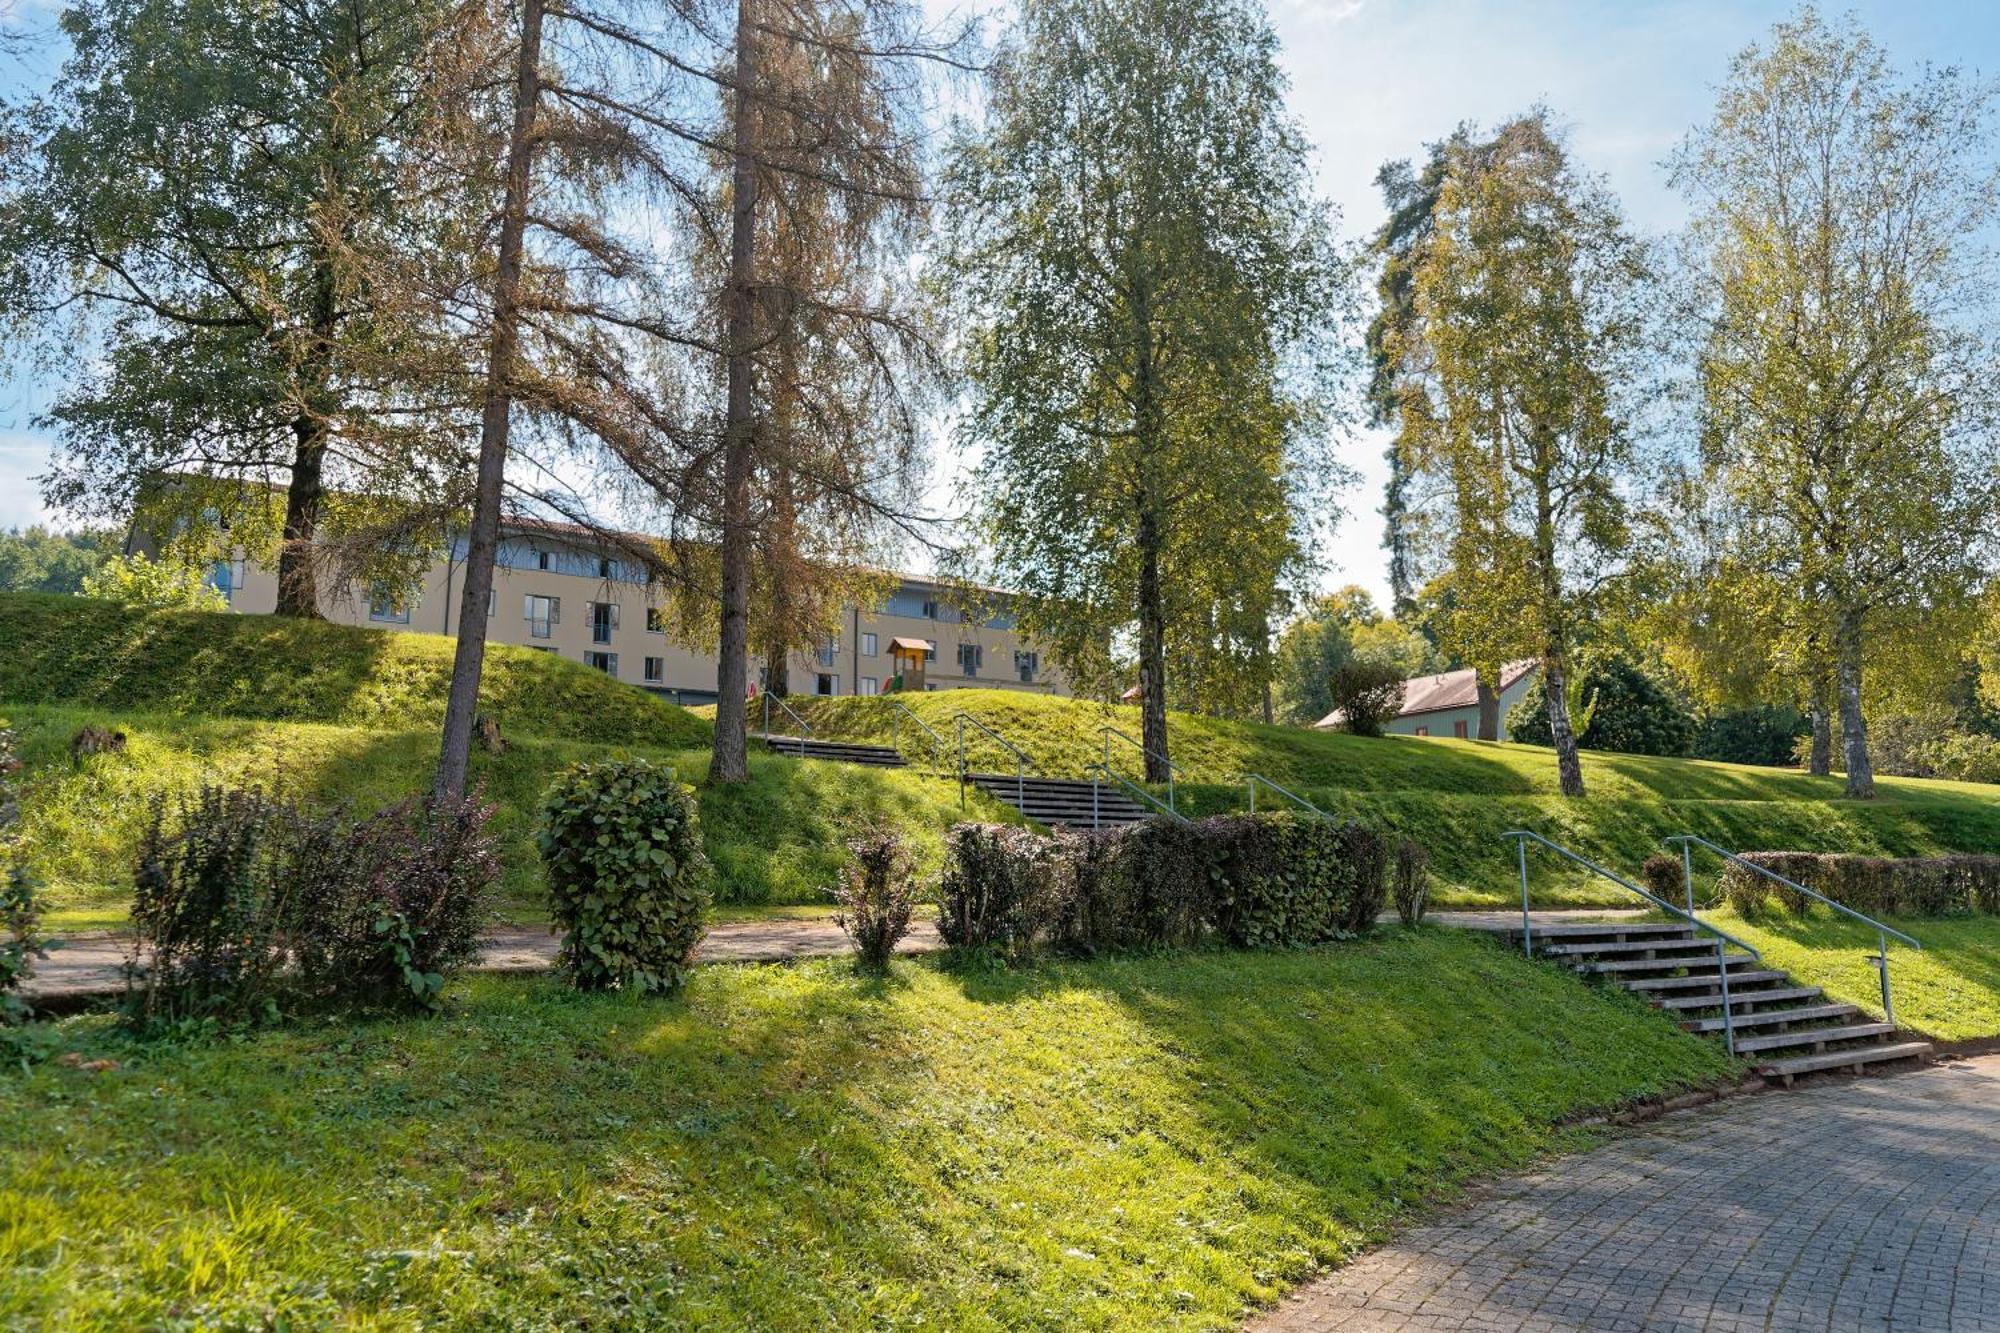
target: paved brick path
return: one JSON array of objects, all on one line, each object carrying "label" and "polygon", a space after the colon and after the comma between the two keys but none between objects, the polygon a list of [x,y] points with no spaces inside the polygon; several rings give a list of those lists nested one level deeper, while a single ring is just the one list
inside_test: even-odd
[{"label": "paved brick path", "polygon": [[1301,1290],[1250,1326],[1254,1333],[1325,1333],[1330,1330],[1540,1330],[1837,1333],[1847,1330],[2000,1330],[2000,1055],[1890,1077],[1848,1080],[1734,1101],[1662,1120],[1610,1145],[1508,1180],[1447,1218],[1415,1230]]}]

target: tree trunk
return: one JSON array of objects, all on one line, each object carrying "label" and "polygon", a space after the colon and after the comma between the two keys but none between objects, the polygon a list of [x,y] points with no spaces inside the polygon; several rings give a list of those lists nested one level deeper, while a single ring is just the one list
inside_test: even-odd
[{"label": "tree trunk", "polygon": [[509,142],[506,183],[500,228],[474,506],[469,531],[458,632],[435,789],[440,795],[462,793],[466,781],[488,623],[487,609],[497,551],[518,344],[519,294],[530,193],[540,86],[539,63],[542,35],[542,0],[523,0],[515,107]]},{"label": "tree trunk", "polygon": [[1484,741],[1494,741],[1498,740],[1499,718],[1499,696],[1483,677],[1477,678],[1477,739]]},{"label": "tree trunk", "polygon": [[1577,745],[1568,708],[1566,671],[1561,654],[1558,650],[1547,653],[1543,660],[1544,690],[1547,701],[1553,742],[1558,760],[1560,794],[1568,797],[1582,797],[1585,793]]},{"label": "tree trunk", "polygon": [[1148,782],[1162,784],[1170,782],[1171,770],[1168,755],[1166,692],[1164,670],[1164,606],[1160,578],[1160,551],[1162,540],[1158,521],[1150,503],[1143,503],[1138,517],[1136,538],[1139,554],[1140,673],[1141,741],[1144,747],[1144,775]]},{"label": "tree trunk", "polygon": [[1865,718],[1862,710],[1863,638],[1861,613],[1849,610],[1842,613],[1836,639],[1838,704],[1846,769],[1846,795],[1851,798],[1868,799],[1876,795]]},{"label": "tree trunk", "polygon": [[751,547],[750,514],[755,435],[752,359],[754,336],[755,227],[758,184],[750,88],[756,77],[752,0],[738,0],[734,85],[730,272],[726,295],[724,343],[727,348],[727,390],[723,474],[718,697],[709,774],[714,782],[747,781],[747,721],[746,714]]},{"label": "tree trunk", "polygon": [[328,434],[325,406],[329,349],[338,316],[332,262],[323,257],[315,264],[310,322],[314,339],[305,356],[300,378],[307,398],[292,422],[295,443],[277,573],[276,615],[323,619],[318,600],[313,547],[324,502],[323,471]]},{"label": "tree trunk", "polygon": [[1815,669],[1811,685],[1811,700],[1809,706],[1811,730],[1808,769],[1810,776],[1830,777],[1832,744],[1831,725],[1832,703],[1832,685],[1828,672],[1823,667]]},{"label": "tree trunk", "polygon": [[789,697],[789,651],[782,643],[774,642],[767,647],[765,656],[766,668],[765,691],[779,698]]}]

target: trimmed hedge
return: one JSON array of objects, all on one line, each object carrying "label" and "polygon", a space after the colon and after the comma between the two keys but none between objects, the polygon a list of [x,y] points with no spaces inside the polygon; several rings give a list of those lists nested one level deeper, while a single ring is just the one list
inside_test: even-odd
[{"label": "trimmed hedge", "polygon": [[[2000,855],[1960,855],[1901,859],[1842,854],[1760,852],[1744,854],[1744,859],[1794,881],[1864,914],[1918,917],[1976,913],[2000,914]],[[1797,914],[1809,908],[1812,900],[1742,866],[1729,863],[1720,882],[1733,908],[1749,915],[1771,907]]]},{"label": "trimmed hedge", "polygon": [[1354,936],[1371,926],[1387,898],[1388,843],[1380,832],[1362,823],[1305,819],[1274,813],[1216,817],[1193,823],[1155,820],[1107,831],[1059,831],[1047,836],[1008,826],[960,824],[949,835],[940,891],[940,933],[949,946],[1019,956],[1041,946],[1077,953],[1185,947],[1213,937],[1236,947],[1266,949],[1321,943]]}]

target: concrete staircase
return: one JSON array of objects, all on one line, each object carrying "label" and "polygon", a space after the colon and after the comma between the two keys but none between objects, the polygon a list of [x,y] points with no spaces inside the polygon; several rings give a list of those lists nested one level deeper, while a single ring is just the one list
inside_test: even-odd
[{"label": "concrete staircase", "polygon": [[907,766],[907,760],[896,750],[890,747],[850,742],[780,735],[764,736],[765,744],[774,752],[789,756],[894,768]]},{"label": "concrete staircase", "polygon": [[[1788,1085],[1799,1075],[1832,1070],[1859,1072],[1870,1066],[1929,1060],[1934,1048],[1885,1022],[1875,1021],[1854,1005],[1828,1001],[1820,988],[1800,985],[1786,973],[1767,968],[1748,954],[1726,952],[1718,959],[1715,939],[1679,923],[1604,922],[1551,925],[1531,930],[1534,952],[1589,977],[1600,978],[1636,994],[1676,1017],[1686,1031],[1723,1037],[1722,974],[1726,968],[1736,1051],[1767,1079]],[[1517,926],[1506,934],[1520,948],[1521,931]]]},{"label": "concrete staircase", "polygon": [[[1093,824],[1093,784],[1089,779],[1055,778],[1030,775],[1022,779],[1011,773],[969,773],[966,780],[987,794],[1046,826],[1064,825],[1087,828]],[[1096,821],[1100,827],[1141,822],[1155,813],[1109,782],[1096,786]]]}]

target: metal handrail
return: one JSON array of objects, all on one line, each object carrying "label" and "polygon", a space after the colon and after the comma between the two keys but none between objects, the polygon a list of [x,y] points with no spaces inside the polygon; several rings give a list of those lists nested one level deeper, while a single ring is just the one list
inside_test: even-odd
[{"label": "metal handrail", "polygon": [[1260,783],[1290,800],[1321,819],[1332,820],[1332,815],[1308,800],[1260,774],[1252,772],[1244,775],[1248,789],[1250,813],[1256,814],[1256,790]]},{"label": "metal handrail", "polygon": [[991,727],[962,710],[954,714],[958,751],[958,774],[961,790],[961,802],[963,806],[965,778],[968,771],[965,754],[965,726],[968,722],[1004,747],[1014,755],[1017,761],[1017,808],[1025,803],[1025,774],[1028,769],[1036,767],[1028,756],[1015,745]]},{"label": "metal handrail", "polygon": [[1089,766],[1093,775],[1092,796],[1092,828],[1100,826],[1099,799],[1100,784],[1098,775],[1109,779],[1179,823],[1186,824],[1192,822],[1168,804],[1161,802],[1157,796],[1113,771],[1105,764],[1100,763]]},{"label": "metal handrail", "polygon": [[1878,969],[1885,1021],[1894,1024],[1894,1018],[1887,944],[1890,935],[1920,951],[1924,948],[1917,939],[1816,891],[1696,835],[1684,834],[1671,836],[1663,840],[1667,845],[1679,844],[1682,850],[1685,882],[1689,903],[1693,898],[1691,847],[1697,843],[1731,862],[1741,865],[1777,883],[1811,898],[1877,930],[1878,934],[1878,953],[1868,959]]},{"label": "metal handrail", "polygon": [[892,748],[900,750],[900,719],[906,716],[919,728],[930,737],[933,743],[933,756],[941,761],[948,759],[950,752],[949,742],[939,733],[899,700],[891,697],[887,700],[894,711],[892,715]]},{"label": "metal handrail", "polygon": [[1761,952],[1750,944],[1702,920],[1691,911],[1669,903],[1629,880],[1531,831],[1514,829],[1500,836],[1516,840],[1522,891],[1523,937],[1524,952],[1532,956],[1527,859],[1527,846],[1530,839],[1602,877],[1635,893],[1668,914],[1688,921],[1694,928],[1716,937],[1716,961],[1726,1048],[1733,1059],[1736,1048],[1727,956],[1722,948],[1725,941],[1746,951],[1752,958],[1761,960]]},{"label": "metal handrail", "polygon": [[767,743],[772,739],[769,725],[770,715],[770,705],[775,697],[781,710],[796,722],[801,730],[799,738],[798,753],[803,757],[806,753],[805,740],[813,735],[812,725],[792,709],[782,698],[765,691],[761,696],[763,702],[762,711],[762,731]]},{"label": "metal handrail", "polygon": [[1110,771],[1111,738],[1115,736],[1139,751],[1142,757],[1159,758],[1166,766],[1169,776],[1167,784],[1168,792],[1167,808],[1173,813],[1177,814],[1175,791],[1178,768],[1166,755],[1150,750],[1141,742],[1116,727],[1107,724],[1100,727],[1100,734],[1103,740],[1103,754],[1102,767]]}]

